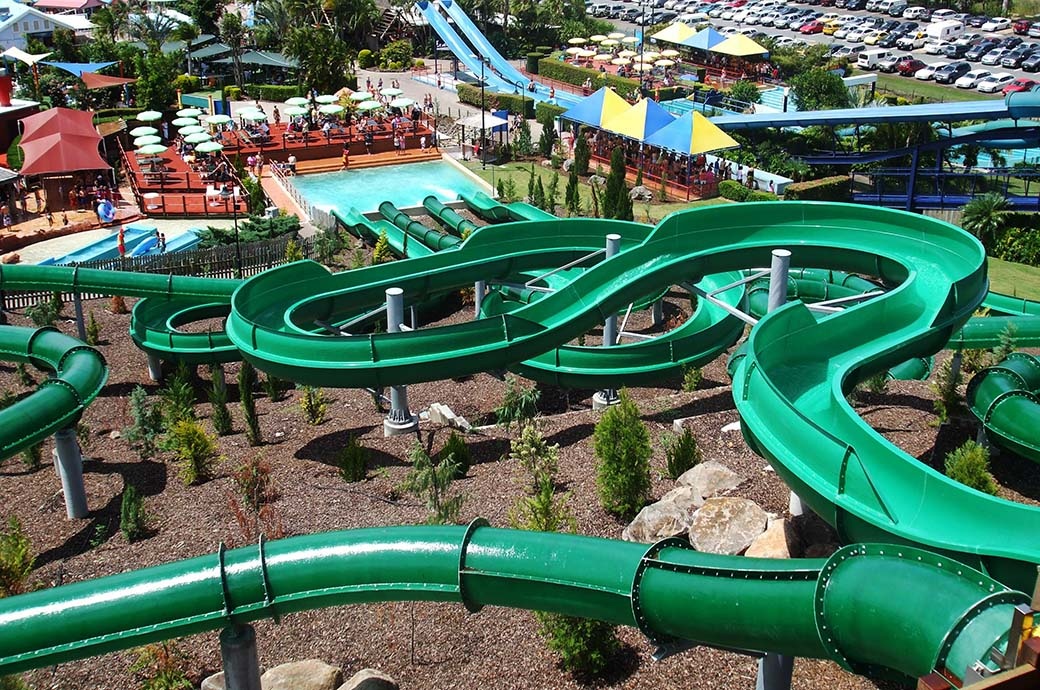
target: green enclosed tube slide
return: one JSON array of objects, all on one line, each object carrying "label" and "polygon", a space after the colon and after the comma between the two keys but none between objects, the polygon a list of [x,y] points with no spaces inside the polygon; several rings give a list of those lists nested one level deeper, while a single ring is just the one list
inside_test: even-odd
[{"label": "green enclosed tube slide", "polygon": [[967,387],[966,399],[970,410],[984,428],[989,439],[998,446],[1036,462],[1040,462],[1040,436],[1037,431],[1040,420],[1040,398],[1037,394],[1040,389],[1040,359],[1027,353],[1015,352],[996,365],[983,370],[974,376]]},{"label": "green enclosed tube slide", "polygon": [[431,195],[423,199],[423,205],[429,214],[458,236],[466,234],[471,234],[480,227],[464,218],[453,209],[447,206],[435,196]]},{"label": "green enclosed tube slide", "polygon": [[461,239],[427,228],[389,202],[384,200],[379,206],[380,213],[389,221],[412,237],[433,250],[438,251],[455,247],[460,243]]},{"label": "green enclosed tube slide", "polygon": [[99,352],[83,343],[52,328],[31,329],[7,326],[0,328],[0,361],[10,361],[30,364],[51,374],[34,392],[0,411],[0,459],[7,458],[25,448],[35,445],[57,431],[74,426],[89,403],[97,396],[107,379],[107,370],[103,357]]},{"label": "green enclosed tube slide", "polygon": [[382,220],[370,221],[352,206],[347,212],[341,212],[337,209],[331,209],[330,214],[347,228],[360,237],[367,238],[374,242],[385,233],[391,250],[399,257],[410,258],[429,256],[435,252],[421,242],[412,240],[407,232],[390,222]]},{"label": "green enclosed tube slide", "polygon": [[315,608],[393,600],[458,602],[473,613],[488,605],[557,612],[637,627],[654,641],[688,640],[741,649],[829,659],[859,672],[887,668],[914,678],[940,668],[961,678],[972,663],[1005,646],[1013,607],[1028,600],[984,575],[930,553],[904,547],[865,544],[844,548],[830,558],[780,561],[698,553],[674,539],[652,546],[581,536],[495,529],[478,521],[468,527],[394,527],[335,532],[285,539],[0,600],[0,673],[13,673],[165,639]]}]

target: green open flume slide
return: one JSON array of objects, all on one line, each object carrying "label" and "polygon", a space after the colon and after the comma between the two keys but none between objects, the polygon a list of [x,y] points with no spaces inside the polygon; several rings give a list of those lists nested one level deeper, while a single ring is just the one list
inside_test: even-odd
[{"label": "green open flume slide", "polygon": [[[267,271],[235,287],[226,332],[242,356],[275,375],[314,385],[353,387],[392,385],[456,376],[538,360],[627,306],[669,287],[768,263],[772,248],[790,248],[798,264],[876,276],[894,288],[840,313],[819,315],[794,302],[766,316],[754,327],[734,377],[734,394],[746,439],[847,542],[859,542],[824,560],[771,561],[695,553],[672,541],[653,547],[575,536],[507,531],[490,528],[385,528],[299,537],[0,600],[0,674],[307,608],[392,599],[460,601],[472,609],[488,604],[557,611],[637,626],[654,640],[686,639],[735,648],[828,658],[862,673],[885,667],[914,677],[938,669],[960,678],[973,663],[1005,648],[1013,606],[1026,601],[1040,561],[1040,510],[984,496],[949,480],[890,444],[861,420],[845,401],[845,394],[864,377],[911,358],[931,355],[952,340],[987,295],[984,252],[976,240],[951,225],[913,214],[841,204],[775,203],[717,206],[675,213],[653,228],[615,221],[560,219],[509,224],[477,232],[457,249],[336,275],[309,261]],[[337,324],[383,302],[385,289],[400,286],[411,303],[483,280],[500,280],[575,262],[585,269],[563,286],[527,304],[469,323],[396,334],[320,335],[314,323]],[[161,278],[167,288],[121,273],[149,296],[182,299],[217,301],[228,293],[203,280]],[[36,267],[2,267],[0,288],[60,287],[69,274]],[[604,360],[604,381],[645,366],[652,373],[666,351],[633,349],[630,360]],[[612,231],[622,235],[621,253],[607,261],[587,256]]]}]

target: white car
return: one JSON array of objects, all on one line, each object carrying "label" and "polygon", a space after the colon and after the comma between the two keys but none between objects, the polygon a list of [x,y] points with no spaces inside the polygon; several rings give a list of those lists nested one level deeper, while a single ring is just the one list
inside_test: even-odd
[{"label": "white car", "polygon": [[1009,18],[999,17],[995,17],[983,24],[981,28],[982,31],[1001,31],[1009,29],[1011,26],[1011,21]]},{"label": "white car", "polygon": [[934,63],[930,64],[918,70],[914,75],[916,79],[925,81],[934,79],[935,73],[940,68],[945,66],[950,63],[944,61]]},{"label": "white car", "polygon": [[1015,79],[1014,75],[1005,72],[1001,72],[989,76],[981,80],[978,84],[976,88],[980,93],[994,93],[1002,90],[1004,87]]},{"label": "white car", "polygon": [[1002,58],[1006,57],[1011,52],[1010,49],[1004,48],[994,48],[985,54],[981,59],[981,63],[985,65],[998,65]]},{"label": "white car", "polygon": [[927,54],[934,55],[942,54],[945,47],[950,43],[946,41],[927,41],[924,45],[924,50]]},{"label": "white car", "polygon": [[977,88],[980,82],[991,75],[990,71],[981,69],[977,69],[969,72],[956,80],[954,84],[957,88],[972,89]]},{"label": "white car", "polygon": [[927,9],[921,6],[914,6],[906,9],[902,14],[903,19],[914,20],[923,19],[929,16],[929,13]]},{"label": "white car", "polygon": [[858,43],[863,42],[863,40],[871,29],[864,27],[857,27],[848,31],[844,37],[849,43]]},{"label": "white car", "polygon": [[931,14],[930,21],[934,23],[951,19],[957,14],[952,9],[940,9],[935,11]]}]

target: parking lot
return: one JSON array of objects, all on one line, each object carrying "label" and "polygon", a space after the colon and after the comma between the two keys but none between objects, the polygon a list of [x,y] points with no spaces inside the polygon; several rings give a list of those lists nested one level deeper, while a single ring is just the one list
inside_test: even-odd
[{"label": "parking lot", "polygon": [[[1009,26],[1000,29],[1001,21],[991,23],[988,30],[983,30],[985,17],[939,16],[944,21],[961,21],[963,32],[935,45],[928,46],[922,37],[915,42],[921,46],[910,50],[886,45],[883,33],[870,36],[870,29],[889,33],[905,31],[914,23],[917,28],[909,30],[910,35],[925,31],[929,25],[938,23],[919,17],[920,9],[909,14],[918,18],[895,17],[881,12],[820,5],[820,1],[833,4],[836,0],[818,0],[814,3],[765,0],[756,3],[743,0],[716,3],[694,2],[683,4],[684,0],[654,0],[643,5],[636,2],[607,2],[626,11],[637,20],[611,18],[621,31],[632,33],[640,31],[639,18],[645,14],[647,27],[664,12],[678,12],[677,17],[696,24],[708,23],[722,33],[742,32],[757,40],[766,37],[785,43],[820,43],[831,46],[835,51],[843,47],[854,63],[859,52],[884,47],[895,56],[912,56],[930,67],[940,63],[966,62],[965,67],[955,70],[958,78],[968,71],[986,70],[992,74],[1007,73],[1014,79],[1022,78],[1040,81],[1040,39],[1018,34]],[[800,32],[800,28],[814,19],[832,21],[841,26],[835,34]],[[1016,49],[1015,60],[1019,62],[1035,54],[1037,59],[1026,64],[1032,69],[1000,65],[1000,60]],[[751,10],[763,8],[771,12],[786,12],[790,15],[780,28],[770,25],[775,19],[775,14],[758,17]],[[986,40],[994,42],[993,49],[1001,42],[1009,44],[1004,55],[979,49],[979,44]],[[916,80],[912,74],[905,78],[910,89]],[[867,0],[846,0],[856,6]],[[964,91],[951,83],[943,87]],[[864,31],[849,31],[858,25]],[[999,88],[993,95],[1001,96]],[[864,43],[865,38],[873,44]]]}]

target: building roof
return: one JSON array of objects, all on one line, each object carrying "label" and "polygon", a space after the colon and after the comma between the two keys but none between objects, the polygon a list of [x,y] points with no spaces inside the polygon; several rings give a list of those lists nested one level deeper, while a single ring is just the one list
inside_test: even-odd
[{"label": "building roof", "polygon": [[[70,15],[56,15],[47,13],[29,6],[23,5],[13,0],[0,0],[0,31],[7,29],[17,22],[29,19],[50,21],[54,25],[53,28],[66,28],[74,31],[86,28],[91,28],[92,24],[82,16]],[[38,33],[35,29],[31,33]],[[47,31],[42,29],[38,32]]]},{"label": "building roof", "polygon": [[36,9],[74,11],[81,11],[101,7],[103,3],[99,0],[37,0],[33,5]]}]

